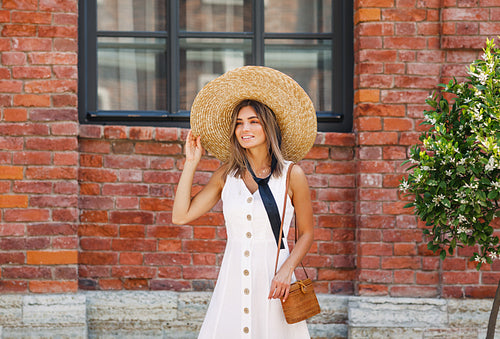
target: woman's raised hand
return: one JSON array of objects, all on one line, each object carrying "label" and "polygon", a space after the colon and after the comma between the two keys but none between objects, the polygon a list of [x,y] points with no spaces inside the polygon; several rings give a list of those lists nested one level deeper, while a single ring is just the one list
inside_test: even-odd
[{"label": "woman's raised hand", "polygon": [[191,130],[190,130],[187,136],[185,147],[186,162],[193,162],[198,163],[200,160],[204,150],[202,146],[201,145],[201,138],[200,136],[196,137],[193,135]]}]

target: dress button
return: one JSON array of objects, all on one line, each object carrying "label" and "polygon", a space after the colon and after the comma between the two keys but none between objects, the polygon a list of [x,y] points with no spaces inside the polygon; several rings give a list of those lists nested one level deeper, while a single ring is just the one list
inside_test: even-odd
[{"label": "dress button", "polygon": [[249,257],[250,255],[250,251],[246,250],[244,253],[245,258],[246,257]]},{"label": "dress button", "polygon": [[251,238],[252,236],[251,232],[247,232],[246,234],[247,238]]},{"label": "dress button", "polygon": [[244,294],[247,295],[249,295],[250,291],[248,288],[245,288],[244,290]]},{"label": "dress button", "polygon": [[245,314],[249,314],[249,308],[244,308],[244,312]]},{"label": "dress button", "polygon": [[247,203],[251,203],[253,199],[254,198],[251,197],[247,198]]},{"label": "dress button", "polygon": [[246,268],[243,272],[244,275],[247,276],[249,275],[249,270],[246,270]]},{"label": "dress button", "polygon": [[252,220],[252,217],[249,213],[247,216],[247,220],[250,221]]},{"label": "dress button", "polygon": [[249,328],[247,327],[246,326],[243,330],[244,333],[247,334],[249,333]]}]

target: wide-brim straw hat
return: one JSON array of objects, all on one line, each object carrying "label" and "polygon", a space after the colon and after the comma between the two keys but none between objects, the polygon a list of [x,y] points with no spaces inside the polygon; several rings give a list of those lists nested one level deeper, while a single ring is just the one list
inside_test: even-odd
[{"label": "wide-brim straw hat", "polygon": [[284,73],[271,68],[259,66],[244,66],[227,72],[205,85],[197,95],[192,105],[190,120],[192,131],[195,136],[201,135],[202,146],[221,161],[226,162],[230,154],[230,132],[231,116],[234,109],[241,101],[247,99],[259,101],[273,110],[282,134],[282,154],[286,160],[297,162],[303,158],[309,152],[315,141],[317,133],[317,122],[315,109],[310,98],[298,83]]}]

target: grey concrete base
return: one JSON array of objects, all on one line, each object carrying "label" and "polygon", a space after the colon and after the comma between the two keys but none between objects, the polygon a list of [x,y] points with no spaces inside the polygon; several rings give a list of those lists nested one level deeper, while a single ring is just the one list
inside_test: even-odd
[{"label": "grey concrete base", "polygon": [[[196,338],[210,300],[211,294],[207,292],[188,292],[182,293],[163,291],[148,292],[142,291],[127,291],[111,292],[93,291],[74,294],[42,295],[0,295],[0,338],[169,338]],[[411,339],[442,338],[484,338],[492,302],[492,300],[368,297],[325,295],[319,295],[318,298],[323,312],[307,321],[312,338],[365,338],[369,339],[386,338],[407,338]],[[500,322],[497,331],[500,335]]]}]

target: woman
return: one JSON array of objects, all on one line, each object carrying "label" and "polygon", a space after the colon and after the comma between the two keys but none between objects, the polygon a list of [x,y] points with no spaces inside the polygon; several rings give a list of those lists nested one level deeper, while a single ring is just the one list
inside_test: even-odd
[{"label": "woman", "polygon": [[[295,280],[293,271],[309,250],[313,240],[313,216],[309,189],[304,172],[297,164],[291,168],[289,188],[286,192],[286,174],[291,160],[298,161],[305,155],[314,142],[316,131],[315,113],[310,100],[298,84],[282,73],[265,67],[247,66],[229,72],[208,84],[200,91],[193,104],[191,122],[193,129],[188,135],[185,148],[186,160],[176,193],[173,209],[173,223],[186,224],[206,213],[222,198],[228,239],[216,287],[198,338],[245,338],[272,339],[310,338],[305,321],[291,325],[286,323],[279,298],[287,299],[291,282]],[[191,188],[195,171],[203,152],[202,143],[212,153],[224,162],[201,191],[191,199]],[[298,240],[290,254],[286,240],[290,223],[295,209]],[[283,232],[284,236],[280,243],[279,231],[285,196],[287,201]],[[269,91],[276,93],[276,89],[287,92],[289,98],[272,96]],[[277,273],[273,272],[279,243],[281,246]],[[284,106],[280,100],[286,100],[289,104]]]}]

